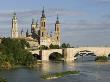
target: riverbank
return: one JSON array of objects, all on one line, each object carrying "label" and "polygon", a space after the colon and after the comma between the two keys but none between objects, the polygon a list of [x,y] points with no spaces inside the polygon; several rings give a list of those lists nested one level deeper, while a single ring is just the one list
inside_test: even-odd
[{"label": "riverbank", "polygon": [[0,68],[0,70],[8,70],[16,68],[20,68],[25,67],[30,68],[34,68],[38,65],[43,63],[40,61],[34,61],[32,64],[28,65],[16,64],[11,64],[8,62],[5,63],[7,64],[3,64]]},{"label": "riverbank", "polygon": [[108,60],[109,59],[105,56],[97,56],[95,60],[97,62],[107,62]]},{"label": "riverbank", "polygon": [[64,71],[66,72],[55,73],[45,74],[40,77],[47,80],[56,79],[62,77],[66,76],[65,75],[77,74],[81,73],[78,71]]}]

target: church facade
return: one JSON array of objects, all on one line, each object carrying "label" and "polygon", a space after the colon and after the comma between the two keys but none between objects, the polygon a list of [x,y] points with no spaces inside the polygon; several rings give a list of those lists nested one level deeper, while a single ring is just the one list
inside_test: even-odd
[{"label": "church facade", "polygon": [[36,23],[33,18],[32,22],[31,27],[31,32],[30,34],[28,30],[27,29],[25,37],[22,37],[22,32],[23,32],[22,30],[20,34],[19,35],[17,21],[16,13],[15,12],[12,19],[12,23],[11,36],[13,38],[25,38],[30,44],[31,45],[32,43],[33,47],[35,45],[39,46],[43,45],[48,46],[51,44],[55,45],[59,45],[60,47],[60,43],[61,39],[60,41],[61,37],[61,24],[60,24],[58,16],[57,15],[57,20],[56,20],[53,34],[48,32],[46,25],[46,21],[47,22],[44,10],[43,8],[42,13],[40,20],[40,21],[39,25],[37,21]]}]

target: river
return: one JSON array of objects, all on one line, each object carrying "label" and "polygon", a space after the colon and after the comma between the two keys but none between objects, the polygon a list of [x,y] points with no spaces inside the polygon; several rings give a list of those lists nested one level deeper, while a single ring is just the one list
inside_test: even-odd
[{"label": "river", "polygon": [[[12,69],[10,70],[0,70],[0,76],[1,76],[5,77],[8,81],[9,82],[110,82],[110,62],[102,62],[98,63],[94,62],[84,62],[80,63],[82,62],[77,63],[79,62],[73,63],[75,62],[64,63],[48,62],[40,64],[34,69],[27,68],[25,67]],[[64,77],[52,80],[45,80],[41,78],[41,75],[45,73],[56,72],[65,71],[67,70],[79,70],[80,72],[80,74],[72,75],[68,75]]]}]

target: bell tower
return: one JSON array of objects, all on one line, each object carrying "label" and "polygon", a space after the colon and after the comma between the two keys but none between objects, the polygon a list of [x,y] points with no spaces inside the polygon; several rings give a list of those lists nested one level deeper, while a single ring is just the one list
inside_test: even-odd
[{"label": "bell tower", "polygon": [[45,28],[46,26],[46,18],[44,10],[44,7],[42,11],[41,22],[41,27]]},{"label": "bell tower", "polygon": [[57,19],[55,25],[55,33],[57,45],[61,46],[60,45],[60,40],[61,36],[60,38],[61,30],[61,24],[60,24],[58,15],[57,14]]},{"label": "bell tower", "polygon": [[12,24],[11,35],[12,38],[18,38],[19,36],[18,31],[18,27],[17,20],[16,13],[14,12],[12,20]]},{"label": "bell tower", "polygon": [[40,37],[44,37],[46,34],[46,18],[44,10],[44,9],[43,7],[42,14],[40,22]]}]

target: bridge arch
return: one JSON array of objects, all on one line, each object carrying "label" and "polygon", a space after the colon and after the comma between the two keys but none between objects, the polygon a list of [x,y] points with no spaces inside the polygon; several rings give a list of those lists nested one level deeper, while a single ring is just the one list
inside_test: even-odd
[{"label": "bridge arch", "polygon": [[72,56],[74,56],[74,60],[79,62],[80,61],[94,61],[96,59],[96,55],[93,51],[85,50],[81,50],[83,51],[79,51],[74,55]]},{"label": "bridge arch", "polygon": [[81,50],[83,51],[79,51],[73,56],[76,57],[79,55],[81,56],[90,55],[96,56],[94,52],[87,50]]},{"label": "bridge arch", "polygon": [[62,49],[52,49],[48,50],[42,50],[42,60],[45,61],[49,61],[49,58],[51,54],[56,53],[62,54]]},{"label": "bridge arch", "polygon": [[58,52],[52,52],[49,56],[49,60],[54,61],[62,60],[63,56],[64,55]]},{"label": "bridge arch", "polygon": [[41,55],[37,54],[33,54],[34,60],[41,60]]},{"label": "bridge arch", "polygon": [[64,57],[65,61],[74,61],[75,57],[74,57],[78,52],[86,50],[89,51],[93,52],[96,56],[107,56],[108,57],[109,52],[110,54],[110,47],[81,47],[77,48],[68,48],[64,49]]}]

